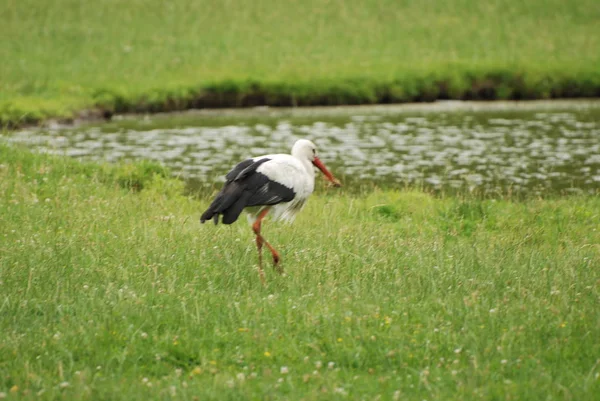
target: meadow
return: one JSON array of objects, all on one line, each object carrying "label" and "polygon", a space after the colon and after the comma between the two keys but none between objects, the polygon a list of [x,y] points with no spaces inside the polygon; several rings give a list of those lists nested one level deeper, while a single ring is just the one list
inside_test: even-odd
[{"label": "meadow", "polygon": [[269,0],[251,1],[134,0],[130,1],[100,0],[84,3],[73,0],[3,0],[0,51],[0,125],[13,126],[40,122],[53,117],[68,119],[76,117],[108,116],[113,113],[179,110],[192,107],[285,106],[383,103],[446,99],[527,99],[600,96],[600,3],[595,0],[549,0],[480,2],[475,0],[423,1],[374,1],[310,0],[292,3]]},{"label": "meadow", "polygon": [[198,219],[211,194],[184,194],[183,184],[153,163],[97,165],[0,146],[0,399],[73,400],[181,399],[186,400],[314,400],[318,399],[455,400],[596,400],[600,391],[600,275],[599,196],[542,197],[523,201],[456,196],[435,196],[419,191],[375,191],[353,194],[326,187],[321,179],[316,193],[293,225],[264,223],[263,233],[282,253],[285,277],[267,268],[267,286],[262,287],[256,269],[257,258],[251,230],[243,220],[231,226],[200,225]]}]

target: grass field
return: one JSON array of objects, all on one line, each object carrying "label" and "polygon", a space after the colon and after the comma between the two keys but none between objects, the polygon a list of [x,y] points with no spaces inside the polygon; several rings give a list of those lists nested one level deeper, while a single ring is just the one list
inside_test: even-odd
[{"label": "grass field", "polygon": [[516,201],[432,196],[419,192],[374,192],[357,196],[326,188],[320,179],[318,192],[292,226],[265,223],[264,234],[281,251],[287,276],[281,277],[267,269],[268,287],[262,288],[256,270],[256,253],[250,230],[243,220],[230,227],[199,224],[198,217],[208,201],[208,193],[197,199],[183,196],[181,183],[166,177],[164,170],[152,164],[100,166],[0,147],[0,399],[60,399],[121,400],[151,399],[250,400],[382,399],[399,400],[505,399],[520,400],[597,400],[600,393],[600,270],[599,197],[573,197]]},{"label": "grass field", "polygon": [[309,105],[415,101],[442,98],[467,99],[489,99],[600,96],[600,3],[596,0],[549,0],[480,2],[475,0],[425,1],[375,1],[309,0],[295,3],[263,0],[249,3],[240,1],[140,0],[125,1],[103,0],[82,3],[74,0],[4,0],[0,28],[0,124],[9,125],[38,122],[48,117],[69,117],[84,109],[95,109],[99,112],[152,111],[204,107],[257,105]]}]

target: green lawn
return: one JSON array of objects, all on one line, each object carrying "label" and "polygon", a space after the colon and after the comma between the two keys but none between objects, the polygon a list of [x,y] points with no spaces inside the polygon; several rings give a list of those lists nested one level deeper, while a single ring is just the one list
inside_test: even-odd
[{"label": "green lawn", "polygon": [[164,170],[152,164],[100,166],[31,153],[0,145],[0,398],[33,399],[145,400],[150,399],[278,400],[357,399],[440,400],[501,399],[524,400],[597,400],[600,393],[600,299],[599,196],[527,200],[523,202],[462,197],[435,197],[419,192],[376,192],[356,196],[318,184],[319,190],[293,225],[264,223],[263,235],[282,252],[285,278],[267,268],[267,288],[261,286],[256,269],[256,253],[251,232],[244,219],[231,226],[199,225],[198,218],[209,200],[207,193],[199,199],[183,196],[181,183],[166,177]]},{"label": "green lawn", "polygon": [[537,98],[573,96],[600,96],[600,3],[596,0],[534,0],[530,1],[506,0],[487,2],[472,0],[426,1],[390,0],[376,1],[310,0],[299,2],[266,1],[117,0],[77,1],[4,0],[1,9],[0,38],[0,123],[16,125],[55,116],[69,116],[82,109],[96,107],[108,111],[154,111],[206,106],[336,104],[410,101],[443,98]]}]

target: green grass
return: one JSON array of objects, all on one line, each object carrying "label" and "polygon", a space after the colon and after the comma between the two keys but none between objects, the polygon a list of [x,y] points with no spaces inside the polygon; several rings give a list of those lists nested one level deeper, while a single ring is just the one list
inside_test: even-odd
[{"label": "green grass", "polygon": [[129,1],[101,0],[83,3],[75,0],[4,0],[0,33],[0,123],[14,125],[35,122],[51,117],[71,117],[83,109],[96,109],[95,113],[168,110],[209,106],[345,104],[431,100],[438,98],[471,99],[492,99],[600,96],[600,27],[600,3],[595,0],[498,1],[452,0],[446,2],[395,0],[375,1],[309,0],[300,2],[252,1],[133,0]]},{"label": "green grass", "polygon": [[595,400],[600,392],[599,227],[600,198],[596,196],[528,200],[524,202],[453,197],[435,197],[419,192],[374,192],[358,196],[327,188],[320,179],[319,190],[293,225],[265,223],[264,236],[281,251],[287,276],[282,277],[267,268],[267,288],[261,286],[256,269],[256,253],[250,229],[243,219],[232,226],[199,225],[198,219],[211,194],[195,198],[183,196],[181,182],[168,178],[163,169],[152,164],[101,166],[32,153],[0,145],[0,392],[8,399],[88,399],[92,400],[179,399],[223,400],[244,399],[372,399],[433,400],[469,399],[558,400]]}]

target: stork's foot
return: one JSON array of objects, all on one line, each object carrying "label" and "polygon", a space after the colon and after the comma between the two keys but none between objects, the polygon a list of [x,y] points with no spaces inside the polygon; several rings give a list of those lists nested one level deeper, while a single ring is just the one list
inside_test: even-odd
[{"label": "stork's foot", "polygon": [[280,263],[281,259],[279,255],[277,254],[273,254],[273,266],[274,268],[278,273],[282,275],[284,274],[284,270]]},{"label": "stork's foot", "polygon": [[273,261],[273,266],[276,271],[280,274],[283,274],[283,269],[280,264],[281,260],[281,258],[279,254],[269,243],[265,241],[265,246],[266,244],[268,248],[272,255]]}]

